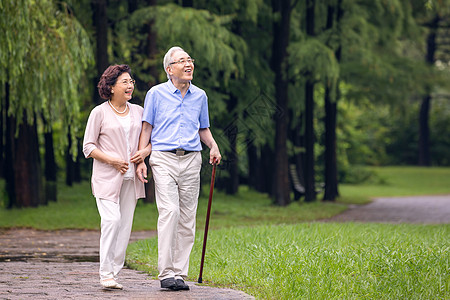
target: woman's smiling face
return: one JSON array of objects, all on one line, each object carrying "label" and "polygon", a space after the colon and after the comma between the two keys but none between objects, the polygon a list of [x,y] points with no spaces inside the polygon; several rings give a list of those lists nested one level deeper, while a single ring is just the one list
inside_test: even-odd
[{"label": "woman's smiling face", "polygon": [[121,99],[129,100],[132,98],[132,94],[134,90],[134,81],[131,77],[129,73],[125,72],[118,77],[116,82],[112,89],[114,92],[111,98],[114,98],[118,100]]}]

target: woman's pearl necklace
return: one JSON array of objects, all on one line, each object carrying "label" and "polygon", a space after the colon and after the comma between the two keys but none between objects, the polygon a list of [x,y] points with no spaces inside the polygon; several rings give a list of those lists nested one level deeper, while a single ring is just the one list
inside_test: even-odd
[{"label": "woman's pearl necklace", "polygon": [[109,99],[108,101],[109,105],[118,113],[120,114],[124,114],[126,111],[128,107],[127,102],[126,105],[125,109],[121,112],[116,109],[111,103]]}]

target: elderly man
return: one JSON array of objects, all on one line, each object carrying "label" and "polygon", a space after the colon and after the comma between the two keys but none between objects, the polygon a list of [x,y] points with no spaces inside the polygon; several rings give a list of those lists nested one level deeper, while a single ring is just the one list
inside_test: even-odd
[{"label": "elderly man", "polygon": [[[158,268],[161,287],[173,290],[189,290],[189,286],[184,281],[188,273],[189,259],[195,236],[195,223],[200,184],[201,154],[202,147],[201,141],[210,148],[210,163],[220,163],[221,155],[218,147],[210,131],[207,97],[205,92],[191,83],[194,71],[194,60],[181,47],[171,47],[164,57],[164,68],[169,80],[153,87],[148,91],[145,99],[142,128],[139,144],[139,149],[144,149],[151,143],[150,164],[155,182],[156,201],[159,214],[158,223]],[[140,181],[146,182],[147,169],[144,163],[140,163],[136,171]]]}]

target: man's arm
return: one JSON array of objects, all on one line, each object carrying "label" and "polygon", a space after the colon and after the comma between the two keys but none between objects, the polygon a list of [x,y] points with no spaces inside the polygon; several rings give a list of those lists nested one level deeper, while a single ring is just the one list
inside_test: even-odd
[{"label": "man's arm", "polygon": [[147,178],[147,167],[144,161],[145,157],[151,154],[151,144],[150,140],[153,127],[152,125],[144,121],[143,121],[140,135],[139,140],[138,150],[135,155],[131,158],[131,162],[136,161],[137,165],[136,172],[138,177],[141,182],[146,183],[148,182],[146,178]]},{"label": "man's arm", "polygon": [[199,135],[202,142],[210,148],[210,164],[213,164],[213,162],[219,164],[221,160],[221,155],[218,146],[215,141],[209,128],[201,128],[203,129],[199,129]]},{"label": "man's arm", "polygon": [[144,160],[151,152],[151,146],[150,139],[153,126],[148,123],[144,121],[143,122],[139,139],[138,147],[138,151],[132,156],[130,161],[133,163],[139,164],[144,161]]},{"label": "man's arm", "polygon": [[142,126],[141,132],[139,140],[139,144],[138,149],[140,150],[145,148],[148,147],[149,144],[151,148],[150,140],[153,127],[152,125],[145,121],[143,121]]}]

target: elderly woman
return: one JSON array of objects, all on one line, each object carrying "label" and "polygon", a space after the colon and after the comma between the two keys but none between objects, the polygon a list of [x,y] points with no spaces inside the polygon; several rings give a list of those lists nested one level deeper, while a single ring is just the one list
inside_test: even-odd
[{"label": "elderly woman", "polygon": [[101,219],[100,258],[100,283],[104,288],[123,289],[122,285],[117,282],[117,277],[124,264],[126,250],[130,237],[135,207],[138,199],[145,197],[144,184],[136,178],[135,169],[135,164],[142,162],[144,157],[150,153],[149,149],[137,151],[143,111],[142,107],[128,102],[132,97],[135,82],[131,76],[131,68],[127,65],[112,65],[107,68],[101,77],[98,86],[99,95],[107,101],[95,107],[90,113],[85,132],[83,146],[83,151],[86,158],[93,158],[93,165],[91,185]]}]

